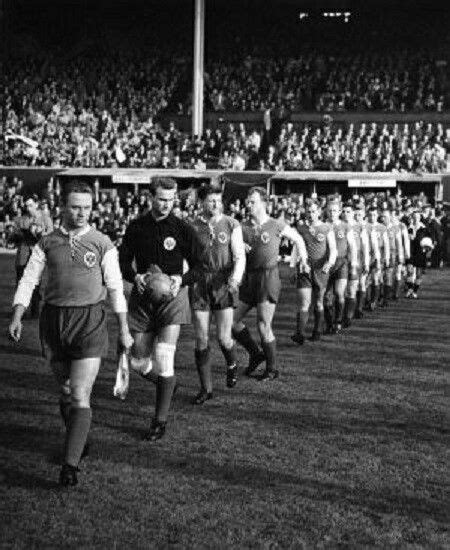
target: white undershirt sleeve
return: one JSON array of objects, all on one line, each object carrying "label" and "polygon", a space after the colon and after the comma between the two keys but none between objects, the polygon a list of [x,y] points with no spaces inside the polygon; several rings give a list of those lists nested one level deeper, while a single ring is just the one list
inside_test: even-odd
[{"label": "white undershirt sleeve", "polygon": [[26,308],[29,306],[34,289],[40,282],[46,263],[46,256],[44,252],[37,243],[33,248],[22,277],[19,283],[13,299],[13,307],[17,305],[22,305]]},{"label": "white undershirt sleeve", "polygon": [[106,252],[102,261],[101,266],[106,287],[107,288],[112,308],[115,313],[127,313],[127,304],[124,294],[122,274],[121,273],[118,258],[118,253],[115,247]]},{"label": "white undershirt sleeve", "polygon": [[231,234],[231,244],[232,252],[234,263],[234,267],[232,277],[235,280],[240,284],[242,280],[245,269],[246,263],[245,245],[244,244],[242,230],[241,226],[236,226],[233,230]]}]

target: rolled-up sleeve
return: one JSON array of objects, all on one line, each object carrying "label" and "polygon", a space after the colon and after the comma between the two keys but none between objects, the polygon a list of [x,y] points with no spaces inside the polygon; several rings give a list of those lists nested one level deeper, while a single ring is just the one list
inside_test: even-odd
[{"label": "rolled-up sleeve", "polygon": [[46,263],[46,254],[38,244],[33,247],[31,255],[28,261],[22,277],[19,283],[13,299],[13,307],[17,305],[22,305],[26,308],[29,306],[34,289],[40,282]]},{"label": "rolled-up sleeve", "polygon": [[123,281],[120,268],[117,249],[114,247],[109,250],[105,253],[101,264],[103,276],[110,299],[112,308],[115,313],[127,313],[127,303],[124,294]]}]

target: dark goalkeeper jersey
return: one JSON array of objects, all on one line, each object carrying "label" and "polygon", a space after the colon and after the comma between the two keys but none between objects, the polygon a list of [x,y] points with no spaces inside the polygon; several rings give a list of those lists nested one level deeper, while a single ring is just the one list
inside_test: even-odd
[{"label": "dark goalkeeper jersey", "polygon": [[[169,276],[176,275],[182,276],[182,285],[190,285],[198,280],[202,272],[208,270],[205,251],[198,238],[194,229],[184,221],[171,214],[164,219],[156,220],[151,212],[131,222],[125,234],[119,252],[120,265],[124,279],[132,283],[137,273],[145,273],[151,265],[156,265]],[[183,259],[188,262],[189,270],[183,275]],[[135,262],[135,269],[132,263]]]}]

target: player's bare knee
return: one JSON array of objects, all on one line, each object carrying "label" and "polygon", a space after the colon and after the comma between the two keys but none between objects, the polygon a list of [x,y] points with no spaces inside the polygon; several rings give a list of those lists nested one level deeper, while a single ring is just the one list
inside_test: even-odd
[{"label": "player's bare knee", "polygon": [[154,352],[154,371],[158,376],[165,377],[171,377],[175,375],[174,366],[174,360],[176,347],[174,344],[170,344],[163,342],[159,342],[155,345]]},{"label": "player's bare knee", "polygon": [[209,345],[209,339],[207,335],[203,334],[199,335],[196,335],[195,339],[196,345],[196,349],[201,350],[202,350],[206,349]]},{"label": "player's bare knee", "polygon": [[259,320],[257,323],[258,331],[262,340],[266,341],[270,341],[273,335],[270,323],[264,320]]},{"label": "player's bare knee", "polygon": [[152,358],[147,356],[148,357],[143,357],[137,358],[131,355],[130,354],[129,362],[130,366],[133,370],[139,374],[146,375],[152,370],[153,366]]},{"label": "player's bare knee", "polygon": [[71,403],[74,408],[90,408],[90,402],[91,388],[90,386],[76,385],[71,387]]},{"label": "player's bare knee", "polygon": [[217,339],[220,346],[229,349],[233,346],[233,340],[231,336],[231,334],[220,334],[220,332]]}]

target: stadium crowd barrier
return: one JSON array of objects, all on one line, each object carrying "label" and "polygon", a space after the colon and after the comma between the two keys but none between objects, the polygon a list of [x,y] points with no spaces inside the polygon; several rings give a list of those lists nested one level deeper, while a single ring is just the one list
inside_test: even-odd
[{"label": "stadium crowd barrier", "polygon": [[389,190],[395,193],[399,188],[404,195],[412,195],[423,192],[430,198],[441,201],[450,202],[450,172],[437,174],[420,174],[364,172],[334,172],[306,171],[296,172],[243,171],[239,172],[216,170],[139,169],[97,168],[4,167],[0,166],[0,178],[5,176],[9,179],[16,177],[24,181],[24,187],[37,193],[44,188],[51,177],[63,184],[70,178],[83,178],[102,190],[124,188],[136,191],[149,185],[153,177],[160,176],[173,177],[179,184],[180,189],[199,186],[202,182],[209,181],[213,178],[221,177],[225,183],[227,194],[237,196],[245,194],[247,188],[254,185],[263,185],[270,194],[302,193],[307,194],[315,193],[322,194],[341,193],[344,197],[358,192],[372,192]]},{"label": "stadium crowd barrier", "polygon": [[[363,123],[369,124],[373,122],[381,125],[386,124],[391,125],[396,123],[401,124],[412,124],[416,122],[450,124],[450,110],[441,113],[435,112],[390,113],[373,111],[355,112],[314,112],[294,112],[286,115],[291,123],[303,123],[319,124],[323,122],[324,116],[331,117],[334,123],[338,123],[359,125]],[[207,112],[205,115],[204,126],[214,130],[221,127],[225,124],[233,123],[235,124],[244,123],[247,129],[262,128],[264,120],[262,112]],[[190,116],[171,113],[162,113],[157,117],[163,127],[167,127],[170,122],[174,122],[176,127],[185,132],[191,132],[192,119]],[[275,112],[271,117],[273,124],[277,119]]]}]

